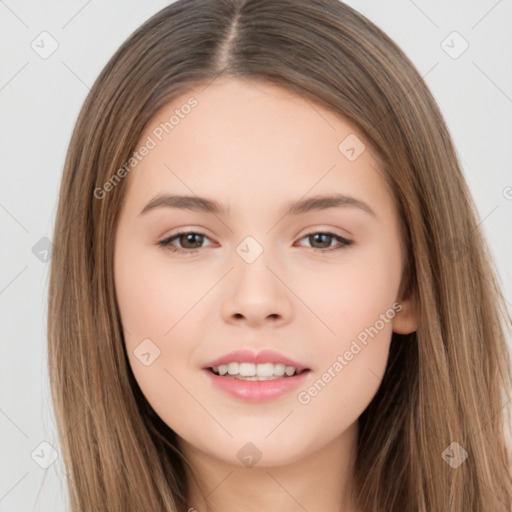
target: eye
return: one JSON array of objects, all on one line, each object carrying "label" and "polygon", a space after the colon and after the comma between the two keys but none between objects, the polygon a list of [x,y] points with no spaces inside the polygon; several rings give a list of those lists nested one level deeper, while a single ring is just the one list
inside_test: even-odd
[{"label": "eye", "polygon": [[[307,235],[300,240],[303,240],[307,238],[310,243],[315,244],[319,244],[321,247],[311,247],[316,251],[326,252],[329,251],[334,251],[342,249],[353,244],[354,242],[345,238],[330,232],[315,232]],[[336,241],[340,244],[336,247],[331,247],[332,241]]]},{"label": "eye", "polygon": [[[197,253],[202,246],[204,239],[209,239],[204,234],[192,231],[186,232],[179,232],[157,243],[172,252],[178,252],[190,254]],[[301,240],[307,239],[312,244],[319,244],[321,247],[313,247],[312,245],[313,250],[323,252],[334,251],[342,249],[353,244],[354,242],[345,238],[330,232],[316,232],[304,236]],[[338,241],[338,246],[331,247],[332,241]],[[181,247],[178,247],[172,243],[178,241]]]},{"label": "eye", "polygon": [[[171,251],[172,252],[185,252],[190,254],[198,252],[199,248],[201,248],[202,242],[204,238],[208,238],[204,234],[191,231],[186,232],[180,232],[175,234],[170,237],[159,242],[158,245],[162,246]],[[179,240],[180,244],[184,244],[183,248],[172,245],[175,240]]]}]

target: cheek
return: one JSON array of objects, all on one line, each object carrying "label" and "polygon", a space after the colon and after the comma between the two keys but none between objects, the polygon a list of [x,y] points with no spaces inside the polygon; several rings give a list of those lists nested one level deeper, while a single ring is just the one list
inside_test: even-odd
[{"label": "cheek", "polygon": [[[377,391],[386,368],[392,333],[392,320],[400,309],[396,299],[401,277],[401,261],[399,245],[380,241],[380,245],[376,245],[358,253],[357,257],[345,265],[329,269],[329,280],[317,277],[308,284],[316,291],[306,296],[305,300],[329,328],[319,322],[315,329],[318,359],[315,380],[311,385],[300,390],[297,401],[314,415],[327,414],[330,422],[338,428],[342,422],[357,418],[365,409]],[[318,291],[318,285],[328,283],[321,295]],[[310,287],[305,285],[304,294]]]},{"label": "cheek", "polygon": [[187,313],[190,309],[206,291],[195,288],[183,271],[179,271],[179,267],[165,264],[166,259],[156,251],[132,247],[130,251],[123,251],[123,242],[121,239],[115,259],[115,280],[116,294],[123,326],[126,350],[133,374],[142,392],[155,411],[169,424],[175,426],[171,420],[174,416],[169,408],[171,403],[173,409],[184,410],[191,407],[190,396],[184,391],[183,384],[188,387],[186,365],[190,362],[194,344],[191,340]]},{"label": "cheek", "polygon": [[[374,325],[395,303],[401,277],[401,258],[399,244],[376,240],[376,242],[363,248],[359,248],[351,254],[347,252],[340,264],[324,265],[321,271],[302,274],[296,277],[295,289],[319,320],[317,331],[327,343],[338,351],[367,328]],[[387,322],[384,328],[379,321],[378,327],[383,330],[384,337],[391,335],[391,322]],[[387,314],[394,316],[393,310]]]},{"label": "cheek", "polygon": [[116,292],[123,325],[128,332],[128,338],[135,342],[144,338],[151,338],[163,340],[172,336],[174,328],[205,292],[209,283],[194,281],[193,276],[186,272],[178,265],[172,265],[166,257],[165,250],[153,250],[132,248],[130,252],[121,256],[122,242],[119,247],[119,254],[115,260],[115,274]]}]

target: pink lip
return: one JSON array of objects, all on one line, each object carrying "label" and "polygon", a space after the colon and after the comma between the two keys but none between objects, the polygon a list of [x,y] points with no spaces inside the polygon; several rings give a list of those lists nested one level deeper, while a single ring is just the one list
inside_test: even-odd
[{"label": "pink lip", "polygon": [[308,367],[298,362],[284,356],[276,351],[270,350],[264,350],[256,354],[249,350],[239,350],[227,354],[208,363],[202,368],[207,369],[213,367],[217,367],[222,364],[227,364],[231,362],[236,362],[240,363],[245,362],[256,364],[270,363],[277,364],[281,363],[287,366],[292,366],[299,371],[309,369]]},{"label": "pink lip", "polygon": [[202,370],[211,380],[214,385],[223,391],[239,399],[252,402],[260,402],[273,399],[290,391],[302,384],[310,373],[309,369],[300,374],[289,377],[284,377],[276,379],[264,381],[248,381],[242,380],[229,376],[218,376],[206,368]]}]

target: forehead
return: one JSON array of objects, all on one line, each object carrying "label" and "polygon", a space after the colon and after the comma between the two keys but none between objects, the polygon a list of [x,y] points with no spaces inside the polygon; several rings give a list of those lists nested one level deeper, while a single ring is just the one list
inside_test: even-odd
[{"label": "forehead", "polygon": [[148,198],[156,193],[170,192],[223,197],[228,207],[231,201],[278,197],[297,198],[309,194],[325,193],[334,189],[341,193],[360,193],[363,186],[370,195],[382,195],[383,182],[377,159],[368,144],[355,127],[338,115],[290,91],[272,84],[222,77],[209,85],[192,89],[163,107],[147,125],[139,141],[138,148],[151,139],[151,149],[129,175],[129,194]]}]

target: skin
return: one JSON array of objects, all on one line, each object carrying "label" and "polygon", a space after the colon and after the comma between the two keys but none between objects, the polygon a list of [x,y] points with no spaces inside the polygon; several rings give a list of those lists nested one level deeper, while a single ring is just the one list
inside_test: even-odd
[{"label": "skin", "polygon": [[[403,262],[396,205],[369,147],[357,130],[342,118],[286,90],[259,82],[221,77],[205,88],[194,89],[166,106],[151,120],[137,147],[193,94],[199,104],[127,175],[126,192],[116,233],[114,266],[116,291],[130,364],[142,392],[163,421],[177,433],[180,445],[191,465],[189,503],[191,509],[218,511],[355,511],[350,495],[359,417],[376,394],[387,364],[392,331],[404,333],[416,330],[416,315],[410,302],[399,296]],[[261,404],[235,398],[214,387],[202,369],[208,361],[240,348],[275,350],[311,368],[303,387]],[[349,348],[357,335],[373,324],[398,301],[402,308],[307,405],[298,401],[298,392],[310,388]],[[155,195],[165,193],[211,197],[229,206],[228,216],[164,207],[139,214]],[[296,215],[282,215],[288,201],[335,192],[352,196],[372,207],[375,217],[356,207],[339,207]],[[356,134],[367,148],[352,162],[337,147],[349,134]],[[250,234],[264,252],[251,264],[240,257],[235,248]],[[145,338],[159,348],[160,355],[146,367],[133,352]],[[184,229],[206,235],[202,238],[173,240],[172,245],[184,251],[176,254],[157,243]],[[236,454],[250,441],[263,455],[253,467],[246,467]],[[330,232],[353,241],[352,245],[340,248],[336,238],[316,239],[306,235]],[[200,251],[186,254],[196,246]]]}]

